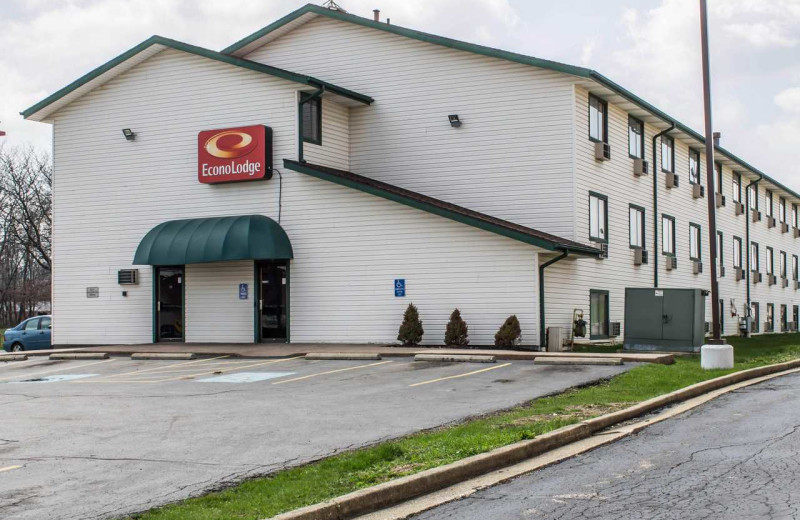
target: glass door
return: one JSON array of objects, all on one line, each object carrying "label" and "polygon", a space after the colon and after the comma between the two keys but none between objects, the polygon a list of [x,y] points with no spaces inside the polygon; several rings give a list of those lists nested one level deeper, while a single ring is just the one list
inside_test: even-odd
[{"label": "glass door", "polygon": [[590,339],[607,339],[609,336],[609,314],[608,310],[609,294],[607,291],[590,290],[590,318],[591,322]]},{"label": "glass door", "polygon": [[156,338],[158,342],[184,341],[184,330],[183,326],[184,316],[183,288],[184,272],[184,267],[160,267],[157,272],[157,282],[156,317],[157,333]]},{"label": "glass door", "polygon": [[261,341],[270,342],[285,342],[288,338],[287,334],[288,316],[288,264],[281,262],[260,263],[259,270],[259,336]]}]

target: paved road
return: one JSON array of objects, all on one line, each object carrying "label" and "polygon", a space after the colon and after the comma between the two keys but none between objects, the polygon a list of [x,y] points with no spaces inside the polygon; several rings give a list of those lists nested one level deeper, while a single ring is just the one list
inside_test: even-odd
[{"label": "paved road", "polygon": [[632,367],[548,367],[519,362],[493,364],[417,363],[401,358],[380,362],[226,359],[185,362],[142,361],[114,358],[108,361],[31,361],[0,365],[0,516],[3,520],[88,519],[116,517],[191,496],[223,484],[329,455],[337,452],[511,406],[542,395],[619,373]]},{"label": "paved road", "polygon": [[800,518],[800,374],[776,379],[723,396],[685,414],[650,427],[636,435],[502,485],[487,489],[463,500],[441,506],[415,518],[419,520],[537,519],[692,520],[696,519],[745,520],[779,520]]}]

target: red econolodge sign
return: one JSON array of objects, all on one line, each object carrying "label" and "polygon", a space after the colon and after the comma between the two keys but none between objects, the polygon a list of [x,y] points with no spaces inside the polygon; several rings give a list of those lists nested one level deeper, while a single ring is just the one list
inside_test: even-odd
[{"label": "red econolodge sign", "polygon": [[198,135],[198,181],[207,184],[268,179],[272,177],[271,136],[271,128],[260,125],[242,127],[201,131]]}]

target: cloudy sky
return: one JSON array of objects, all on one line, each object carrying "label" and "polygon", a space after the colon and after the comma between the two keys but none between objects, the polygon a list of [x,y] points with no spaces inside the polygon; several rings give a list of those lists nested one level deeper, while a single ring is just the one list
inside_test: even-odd
[{"label": "cloudy sky", "polygon": [[[560,2],[549,0],[340,0],[340,4],[351,13],[369,17],[373,8],[378,8],[396,24],[446,36],[596,69],[695,129],[702,130],[702,91],[699,48],[699,0],[568,0]],[[239,0],[232,2],[213,0],[1,0],[0,13],[0,130],[8,131],[7,145],[28,144],[49,151],[50,125],[23,121],[17,113],[154,33],[218,50],[306,3],[301,0]],[[723,132],[723,145],[762,170],[800,191],[800,0],[709,0],[715,129]]]}]

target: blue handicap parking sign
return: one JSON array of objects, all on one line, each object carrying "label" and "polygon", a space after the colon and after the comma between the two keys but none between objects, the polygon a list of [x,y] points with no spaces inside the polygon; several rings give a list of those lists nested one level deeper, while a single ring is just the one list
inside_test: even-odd
[{"label": "blue handicap parking sign", "polygon": [[242,284],[239,284],[239,299],[244,300],[248,299],[248,284],[244,283],[240,283]]},{"label": "blue handicap parking sign", "polygon": [[405,283],[405,279],[394,279],[394,289],[396,297],[405,297],[406,293]]}]

